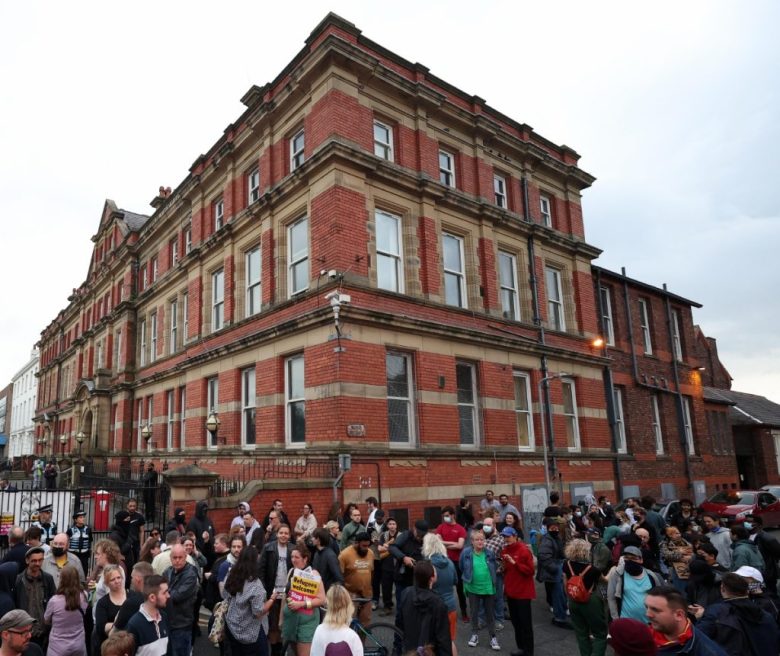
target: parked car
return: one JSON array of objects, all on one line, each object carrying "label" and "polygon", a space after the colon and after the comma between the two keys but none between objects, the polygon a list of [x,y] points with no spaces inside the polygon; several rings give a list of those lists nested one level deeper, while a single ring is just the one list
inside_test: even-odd
[{"label": "parked car", "polygon": [[[678,499],[667,501],[661,501],[654,504],[653,509],[660,514],[667,523],[672,515],[680,510],[680,503]],[[622,500],[615,508],[616,511],[623,511],[627,508],[626,500]]]},{"label": "parked car", "polygon": [[729,524],[743,521],[746,515],[751,514],[762,517],[765,528],[780,526],[780,498],[765,490],[725,490],[715,494],[703,503],[701,507],[704,512],[716,512],[722,520]]},{"label": "parked car", "polygon": [[761,490],[767,491],[771,494],[780,499],[780,485],[766,485],[761,487]]}]

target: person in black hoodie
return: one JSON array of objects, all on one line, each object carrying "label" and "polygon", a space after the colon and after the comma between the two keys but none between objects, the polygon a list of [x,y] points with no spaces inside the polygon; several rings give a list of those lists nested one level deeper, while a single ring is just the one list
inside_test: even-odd
[{"label": "person in black hoodie", "polygon": [[705,611],[695,613],[700,619],[697,625],[697,629],[715,641],[730,656],[741,656],[745,654],[756,656],[777,656],[780,646],[777,627],[769,614],[751,602],[748,596],[748,581],[734,573],[725,573],[721,580],[721,589],[724,601],[713,605]]},{"label": "person in black hoodie", "polygon": [[705,609],[722,600],[720,585],[721,573],[717,571],[700,558],[696,557],[689,562],[689,578],[686,589],[686,597],[690,606],[701,607]]},{"label": "person in black hoodie", "polygon": [[108,538],[117,544],[124,559],[126,571],[131,571],[135,563],[132,541],[130,537],[130,524],[131,516],[128,511],[124,510],[115,513],[115,522]]},{"label": "person in black hoodie", "polygon": [[452,648],[447,607],[442,598],[431,590],[436,578],[435,569],[430,561],[422,560],[415,564],[413,572],[414,580],[414,587],[406,588],[403,594],[396,624],[403,633],[403,653],[418,652],[418,648],[430,646],[435,656],[452,656]]},{"label": "person in black hoodie", "polygon": [[208,501],[202,500],[196,504],[195,516],[190,521],[187,526],[187,530],[193,532],[196,537],[196,545],[198,550],[206,557],[208,564],[206,569],[209,570],[214,559],[213,541],[214,537],[214,529],[211,520],[207,517],[208,509]]}]

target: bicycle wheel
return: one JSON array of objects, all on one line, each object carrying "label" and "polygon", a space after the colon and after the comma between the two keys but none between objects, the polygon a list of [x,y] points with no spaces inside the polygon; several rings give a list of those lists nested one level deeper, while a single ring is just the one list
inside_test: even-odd
[{"label": "bicycle wheel", "polygon": [[392,624],[383,622],[377,622],[367,625],[364,629],[365,633],[364,656],[393,656],[393,654],[400,654],[403,647],[403,634],[397,627]]}]

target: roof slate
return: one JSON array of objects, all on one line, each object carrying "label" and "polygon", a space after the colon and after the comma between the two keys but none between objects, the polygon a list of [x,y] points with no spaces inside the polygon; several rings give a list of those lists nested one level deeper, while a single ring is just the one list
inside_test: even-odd
[{"label": "roof slate", "polygon": [[708,401],[731,404],[730,419],[737,424],[766,425],[780,427],[780,405],[762,396],[730,390],[704,387],[704,399]]}]

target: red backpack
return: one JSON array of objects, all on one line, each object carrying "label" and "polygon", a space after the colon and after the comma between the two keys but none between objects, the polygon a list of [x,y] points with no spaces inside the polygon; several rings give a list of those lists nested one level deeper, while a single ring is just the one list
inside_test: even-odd
[{"label": "red backpack", "polygon": [[565,590],[570,600],[580,603],[587,603],[591,595],[591,589],[587,588],[584,581],[584,577],[591,568],[589,564],[580,575],[575,575],[572,569],[570,562],[567,562],[570,576],[567,578]]}]

